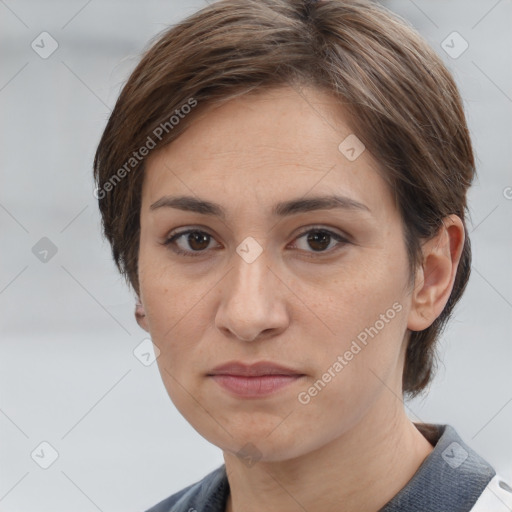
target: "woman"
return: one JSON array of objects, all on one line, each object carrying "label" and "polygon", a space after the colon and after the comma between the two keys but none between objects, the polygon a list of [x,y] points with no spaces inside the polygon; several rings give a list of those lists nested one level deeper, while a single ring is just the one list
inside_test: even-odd
[{"label": "woman", "polygon": [[145,54],[122,91],[98,147],[95,160],[95,178],[105,234],[111,245],[115,262],[137,294],[136,319],[157,346],[159,371],[171,399],[193,428],[223,451],[225,464],[199,481],[157,504],[150,511],[413,511],[505,511],[511,506],[512,490],[448,425],[414,424],[406,416],[403,399],[424,391],[432,376],[436,340],[465,288],[470,273],[471,251],[465,225],[466,195],[475,173],[471,143],[457,86],[439,58],[405,22],[379,6],[365,1],[223,0],[204,9],[164,33]]}]

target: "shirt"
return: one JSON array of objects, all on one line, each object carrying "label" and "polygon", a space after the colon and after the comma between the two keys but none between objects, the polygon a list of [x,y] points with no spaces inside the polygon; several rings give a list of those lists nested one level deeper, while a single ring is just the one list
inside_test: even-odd
[{"label": "shirt", "polygon": [[[409,481],[379,512],[512,512],[512,487],[497,475],[493,467],[462,441],[454,428],[449,425],[425,424],[414,424],[434,447],[433,451],[429,454]],[[145,512],[224,512],[230,491],[224,463],[199,481],[183,489],[149,509]]]}]

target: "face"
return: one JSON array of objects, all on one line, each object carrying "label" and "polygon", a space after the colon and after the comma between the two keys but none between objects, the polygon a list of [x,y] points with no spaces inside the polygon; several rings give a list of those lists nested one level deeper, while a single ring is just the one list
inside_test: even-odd
[{"label": "face", "polygon": [[[352,132],[336,100],[321,91],[307,88],[301,95],[290,87],[244,96],[203,112],[178,139],[148,159],[142,194],[139,266],[140,297],[146,316],[141,322],[160,351],[158,364],[165,387],[178,410],[203,437],[228,452],[235,453],[251,442],[263,460],[282,460],[310,452],[342,436],[367,415],[374,414],[388,386],[400,393],[404,340],[410,306],[408,262],[400,215],[370,153],[366,149],[358,156],[353,136],[339,146]],[[239,364],[223,369],[218,367],[229,363]]]}]

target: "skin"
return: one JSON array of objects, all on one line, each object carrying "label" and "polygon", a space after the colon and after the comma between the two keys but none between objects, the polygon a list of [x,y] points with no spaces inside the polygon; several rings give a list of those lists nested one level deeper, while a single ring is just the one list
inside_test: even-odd
[{"label": "skin", "polygon": [[[417,270],[411,287],[402,223],[388,187],[378,172],[378,164],[367,149],[354,161],[349,161],[337,147],[352,132],[340,107],[326,92],[285,87],[239,97],[220,106],[205,108],[182,135],[170,145],[152,154],[148,160],[142,194],[139,265],[140,303],[136,317],[160,351],[158,366],[171,400],[199,434],[222,449],[231,490],[226,510],[230,512],[319,510],[328,511],[376,511],[404,487],[433,448],[406,416],[402,399],[402,373],[409,330],[425,330],[441,312],[449,298],[464,239],[464,229],[458,216],[447,217],[439,235],[423,244],[424,262]],[[206,374],[216,366],[234,360],[252,362],[266,360],[297,369],[305,376],[267,398],[241,399],[224,390]],[[353,340],[397,303],[402,307],[307,405],[298,401],[298,394],[308,390],[350,347]],[[272,207],[278,202],[336,193],[366,205],[366,209],[325,209],[298,213],[281,218],[272,215]],[[164,195],[188,195],[217,203],[225,209],[225,218],[168,207],[149,208]],[[193,227],[210,235],[202,244],[182,238],[173,246],[200,256],[179,255],[162,243],[174,233]],[[235,251],[246,237],[253,237],[263,250],[250,264]],[[325,244],[309,242],[303,234],[315,227],[345,236],[349,242],[342,244],[328,234]],[[254,457],[250,464],[239,455],[248,451]]]}]

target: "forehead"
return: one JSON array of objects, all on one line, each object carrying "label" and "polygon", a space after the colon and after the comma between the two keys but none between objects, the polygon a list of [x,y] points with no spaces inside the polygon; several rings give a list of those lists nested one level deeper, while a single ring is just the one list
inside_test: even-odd
[{"label": "forehead", "polygon": [[224,195],[245,202],[256,201],[262,206],[268,201],[269,205],[285,198],[323,193],[343,194],[363,203],[373,203],[380,208],[391,207],[391,195],[379,172],[378,165],[353,132],[338,100],[325,92],[314,89],[296,89],[289,86],[269,91],[247,94],[219,105],[207,106],[193,120],[184,133],[170,144],[150,155],[146,165],[143,189],[143,210],[147,209],[165,193],[207,196],[214,202]]}]

